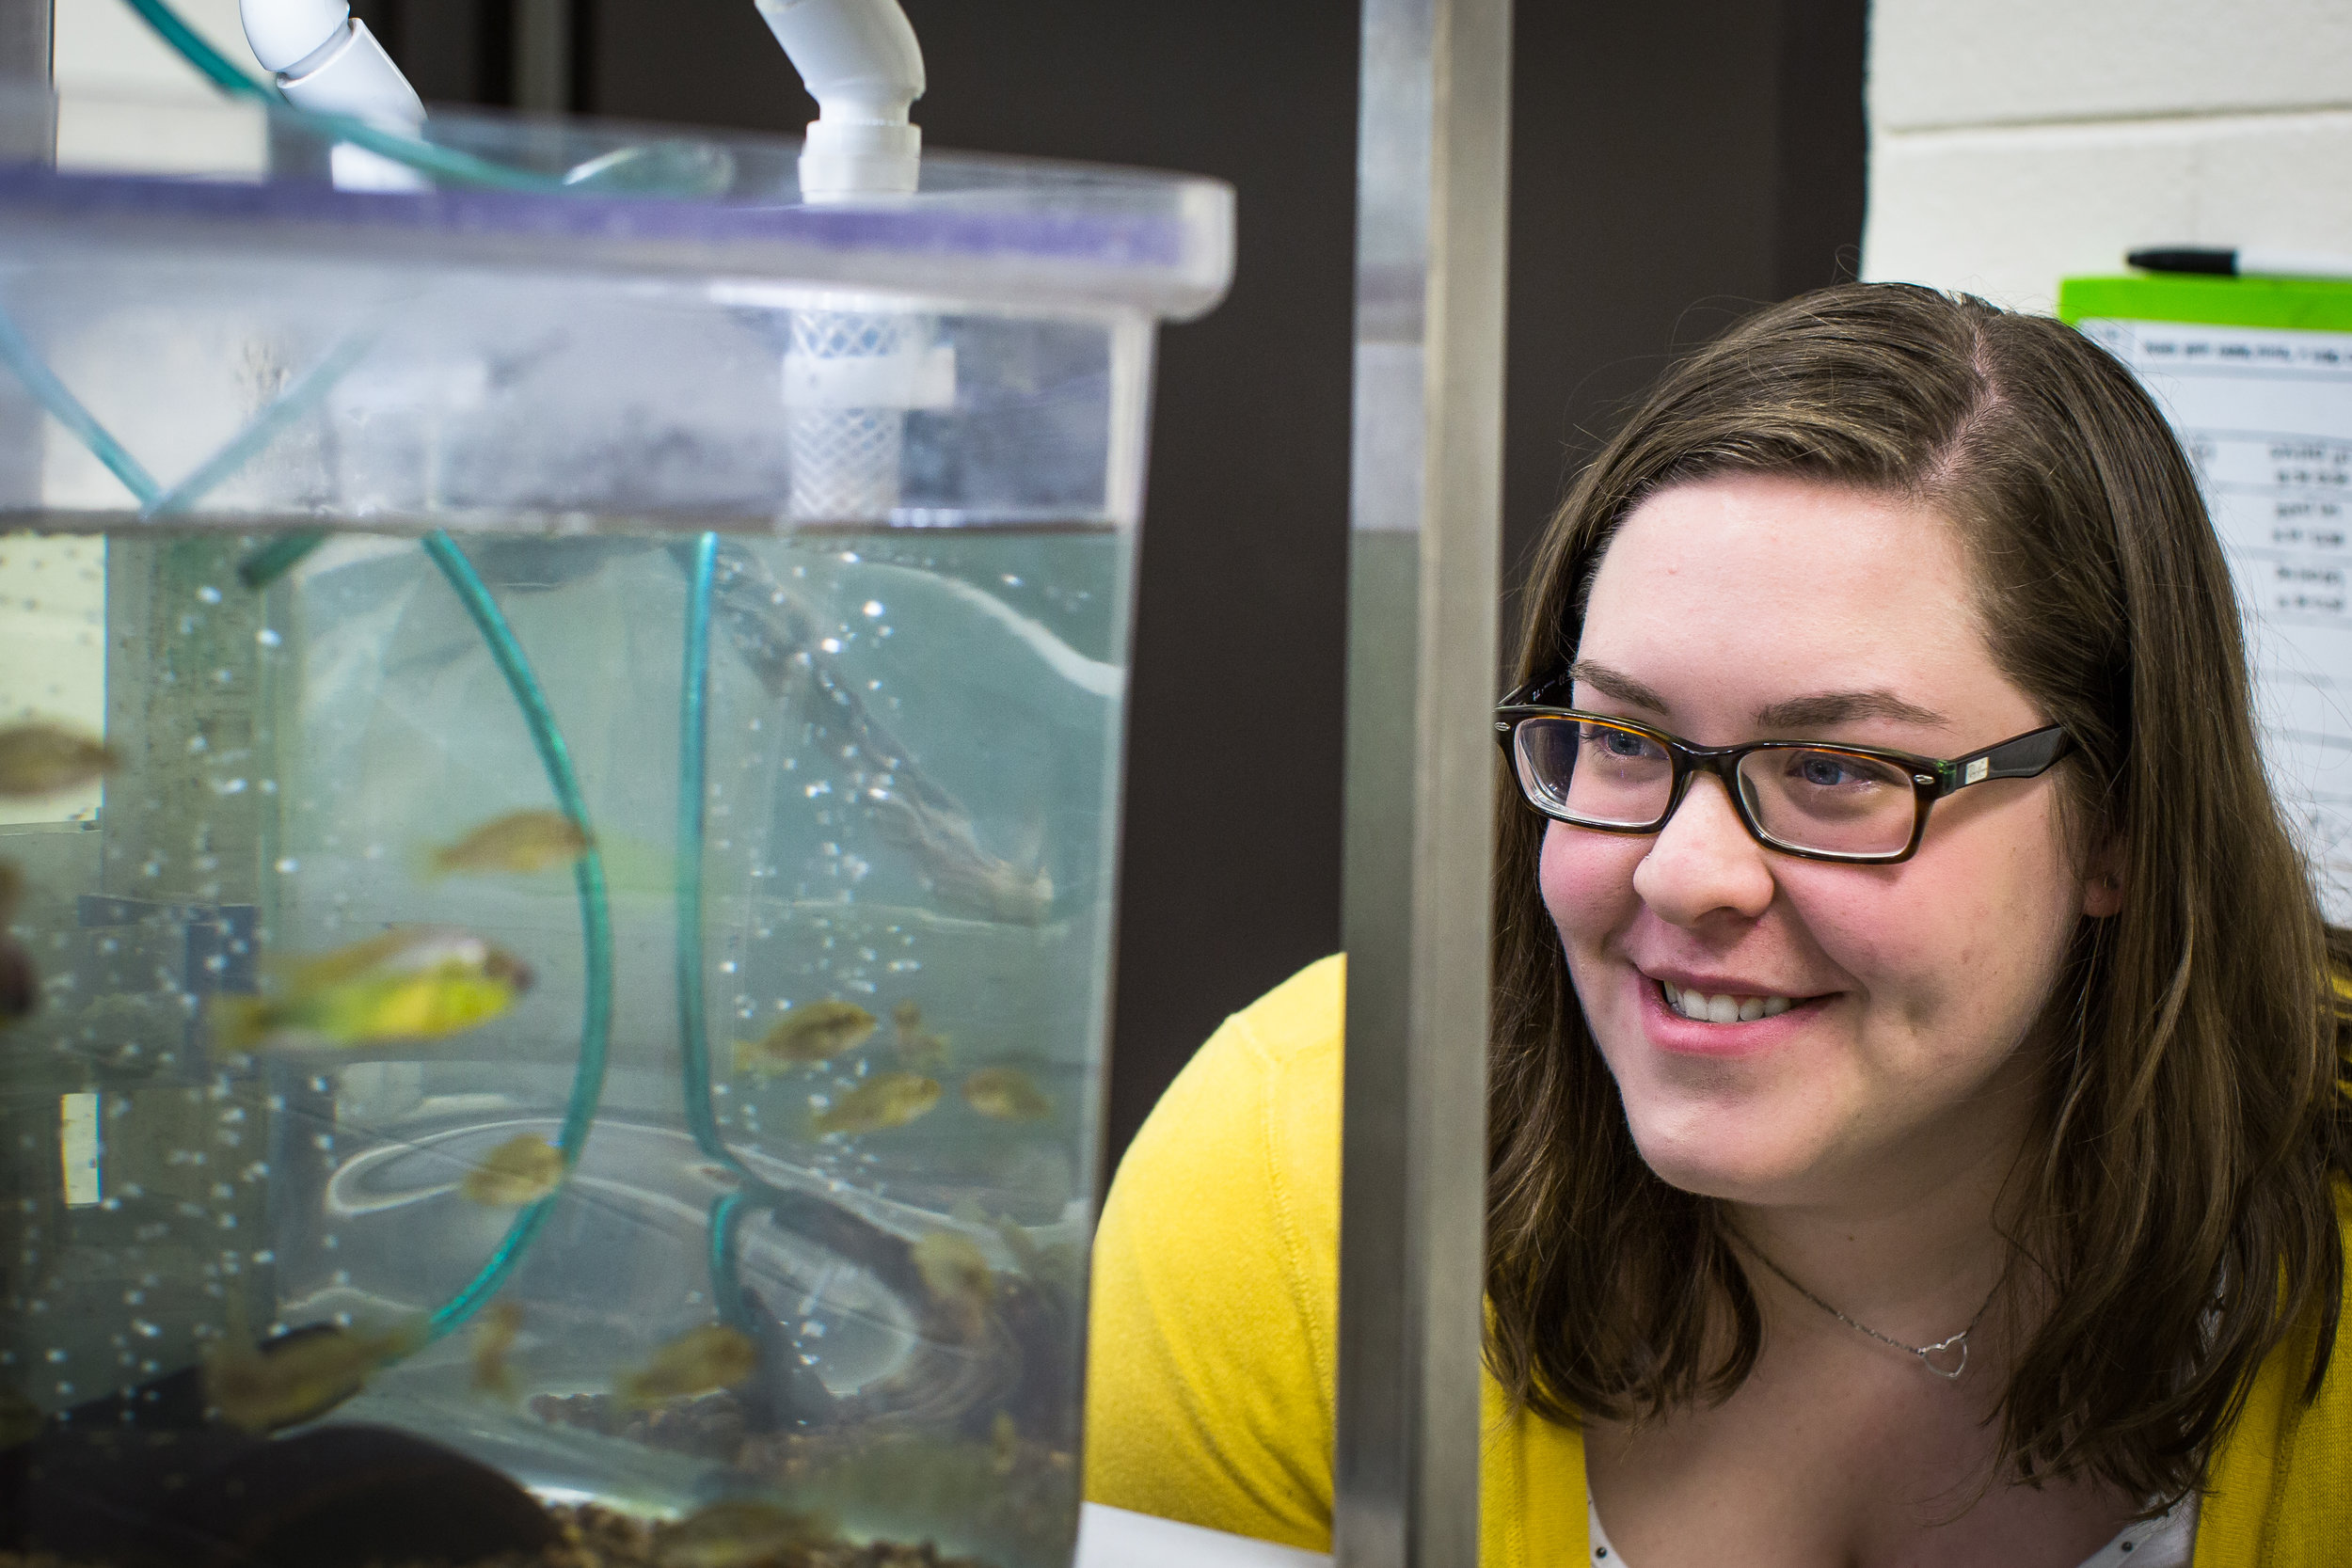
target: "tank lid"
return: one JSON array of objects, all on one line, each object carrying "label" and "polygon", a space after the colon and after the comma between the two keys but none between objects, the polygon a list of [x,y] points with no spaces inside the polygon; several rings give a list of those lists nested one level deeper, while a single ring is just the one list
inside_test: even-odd
[{"label": "tank lid", "polygon": [[1182,321],[1215,307],[1232,278],[1234,193],[1219,180],[1054,162],[927,152],[917,195],[866,202],[803,205],[797,184],[797,139],[587,120],[547,120],[437,109],[426,131],[434,146],[514,174],[514,188],[337,189],[327,174],[331,141],[302,117],[230,100],[148,101],[10,86],[0,89],[0,222],[22,243],[39,237],[238,252],[343,254],[376,261],[814,284],[1036,309],[1122,309]]}]

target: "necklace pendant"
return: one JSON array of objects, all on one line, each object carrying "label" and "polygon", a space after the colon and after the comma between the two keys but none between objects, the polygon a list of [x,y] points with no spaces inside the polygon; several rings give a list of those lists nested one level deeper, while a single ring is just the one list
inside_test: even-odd
[{"label": "necklace pendant", "polygon": [[[1947,1340],[1924,1347],[1915,1347],[1913,1352],[1929,1372],[1947,1381],[1957,1381],[1965,1370],[1969,1358],[1968,1335],[1964,1332]],[[1947,1369],[1934,1359],[1940,1355],[1947,1356],[1956,1349],[1959,1359]]]}]

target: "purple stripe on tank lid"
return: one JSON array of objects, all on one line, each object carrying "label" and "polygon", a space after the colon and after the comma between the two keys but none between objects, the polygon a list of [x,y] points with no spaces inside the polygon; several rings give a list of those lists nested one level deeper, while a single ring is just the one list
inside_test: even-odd
[{"label": "purple stripe on tank lid", "polygon": [[357,193],[309,182],[177,179],[128,174],[58,174],[33,165],[0,167],[0,213],[36,211],[60,217],[185,218],[523,239],[677,242],[748,248],[779,244],[837,252],[1041,261],[1122,269],[1175,266],[1184,261],[1184,227],[1175,216],[992,211],[974,198],[912,202],[900,208],[839,208],[467,190]]}]

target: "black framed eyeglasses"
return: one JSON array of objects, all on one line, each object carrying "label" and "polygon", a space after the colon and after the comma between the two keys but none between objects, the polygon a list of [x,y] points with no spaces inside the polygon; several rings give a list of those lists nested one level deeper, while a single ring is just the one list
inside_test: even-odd
[{"label": "black framed eyeglasses", "polygon": [[1807,859],[1846,863],[1896,863],[1913,856],[1921,840],[1932,803],[1963,788],[1992,780],[2033,778],[2046,771],[2072,749],[2072,738],[2057,724],[2030,731],[1957,759],[1941,760],[1886,749],[1818,741],[1769,739],[1721,747],[1697,747],[1655,727],[1537,701],[1564,682],[1556,678],[1516,690],[1494,710],[1497,737],[1531,807],[1548,817],[1597,831],[1626,834],[1658,833],[1680,804],[1694,775],[1708,772],[1722,783],[1748,833],[1769,848]]}]

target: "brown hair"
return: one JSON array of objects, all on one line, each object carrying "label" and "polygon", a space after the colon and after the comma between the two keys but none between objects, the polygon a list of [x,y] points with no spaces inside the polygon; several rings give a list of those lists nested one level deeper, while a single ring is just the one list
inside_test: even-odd
[{"label": "brown hair", "polygon": [[[2117,854],[2125,904],[2111,919],[2082,921],[2033,1041],[2047,1053],[2042,1118],[2011,1180],[2019,1266],[2049,1311],[2021,1343],[2001,1410],[2000,1461],[2015,1476],[2089,1475],[2137,1497],[2170,1498],[2195,1485],[2254,1368],[2303,1313],[2320,1315],[2313,1393],[2333,1344],[2344,1258],[2329,1190],[2352,1146],[2336,1071],[2345,1018],[2326,979],[2335,945],[2262,768],[2232,578],[2185,459],[2150,397],[2116,360],[2060,323],[1908,285],[1856,283],[1766,309],[1674,368],[1585,470],[1552,522],[1530,582],[1519,680],[1554,676],[1575,657],[1591,574],[1628,513],[1662,485],[1724,471],[1788,473],[1898,495],[1930,505],[1960,529],[1997,666],[2077,742],[2063,772],[2069,837]],[[1645,1165],[1573,990],[1535,877],[1544,825],[1501,779],[1487,1217],[1488,1365],[1505,1390],[1544,1417],[1635,1418],[1730,1394],[1752,1370],[1761,1338],[1758,1312],[1716,1201],[1669,1187]]]}]

